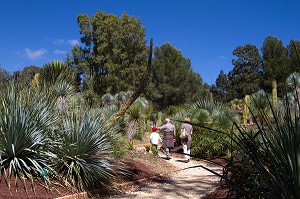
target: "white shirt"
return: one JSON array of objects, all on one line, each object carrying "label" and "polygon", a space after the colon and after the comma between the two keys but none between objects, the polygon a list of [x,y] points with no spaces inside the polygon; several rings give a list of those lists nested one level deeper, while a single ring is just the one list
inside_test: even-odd
[{"label": "white shirt", "polygon": [[160,136],[157,132],[152,132],[150,136],[150,140],[151,144],[159,145],[157,144],[160,142],[162,142],[162,140]]}]

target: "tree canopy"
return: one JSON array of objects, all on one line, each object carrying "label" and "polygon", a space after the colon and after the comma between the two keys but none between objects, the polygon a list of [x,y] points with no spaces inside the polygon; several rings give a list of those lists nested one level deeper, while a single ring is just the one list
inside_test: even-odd
[{"label": "tree canopy", "polygon": [[93,91],[100,95],[107,93],[111,93],[114,94],[120,91],[134,90],[139,83],[146,69],[147,52],[145,36],[145,29],[138,18],[128,16],[125,12],[119,18],[115,15],[97,11],[95,15],[90,17],[85,14],[79,14],[77,20],[82,35],[81,40],[84,47],[75,47],[72,52],[71,62],[73,65],[74,71],[76,71],[77,82],[80,82],[82,76],[84,82],[92,81],[89,85]]},{"label": "tree canopy", "polygon": [[154,54],[153,65],[152,80],[149,86],[147,97],[154,102],[154,106],[159,109],[164,109],[171,105],[177,105],[181,104],[194,102],[207,93],[203,88],[203,82],[200,74],[196,73],[192,70],[191,63],[190,59],[184,58],[181,52],[168,43],[166,43],[161,46],[154,48]]},{"label": "tree canopy", "polygon": [[244,46],[238,46],[232,53],[238,58],[231,61],[235,68],[228,73],[229,89],[230,87],[229,93],[230,99],[241,98],[248,94],[254,93],[259,90],[259,82],[260,78],[261,68],[262,59],[257,48],[253,45],[248,44]]}]

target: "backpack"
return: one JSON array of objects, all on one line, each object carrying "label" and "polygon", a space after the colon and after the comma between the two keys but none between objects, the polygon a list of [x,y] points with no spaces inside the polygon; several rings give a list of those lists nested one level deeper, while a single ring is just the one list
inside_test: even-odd
[{"label": "backpack", "polygon": [[187,130],[185,128],[181,128],[180,138],[183,139],[187,138],[188,134]]}]

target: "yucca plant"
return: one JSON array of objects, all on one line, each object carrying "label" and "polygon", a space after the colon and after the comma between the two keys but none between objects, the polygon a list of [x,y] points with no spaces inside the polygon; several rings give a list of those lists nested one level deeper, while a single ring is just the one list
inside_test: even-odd
[{"label": "yucca plant", "polygon": [[49,62],[45,64],[42,68],[40,72],[39,79],[39,84],[44,85],[53,85],[58,81],[63,80],[69,83],[74,81],[74,76],[70,67],[69,67],[63,63],[57,60],[51,62]]},{"label": "yucca plant", "polygon": [[[232,152],[235,155],[230,158],[227,165],[224,169],[223,175],[215,174],[220,176],[226,183],[230,190],[230,196],[237,198],[300,198],[300,128],[299,123],[300,119],[298,114],[300,110],[299,98],[296,106],[290,106],[290,102],[285,97],[285,102],[281,103],[284,107],[284,111],[279,114],[274,111],[272,103],[267,94],[265,94],[266,99],[270,108],[272,114],[271,118],[268,109],[259,108],[255,117],[251,108],[250,108],[256,128],[252,128],[248,130],[243,129],[234,121],[235,129],[231,134],[225,134],[237,145]],[[194,124],[203,128],[208,129],[220,134],[224,134],[224,132],[205,127],[206,126]]]},{"label": "yucca plant", "polygon": [[136,138],[140,139],[143,134],[144,130],[144,124],[146,117],[146,113],[145,111],[148,105],[148,103],[146,99],[142,98],[138,98],[131,106],[126,113],[127,113],[125,117],[126,118],[128,119],[128,123],[129,123],[128,127],[126,131],[126,136],[129,142],[134,138]]},{"label": "yucca plant", "polygon": [[11,177],[34,180],[32,178],[40,177],[45,178],[44,173],[46,171],[51,172],[50,161],[54,154],[48,153],[48,148],[49,140],[47,136],[48,132],[57,118],[53,111],[53,103],[49,100],[49,96],[44,93],[34,92],[30,89],[26,90],[22,90],[18,85],[13,82],[7,87],[0,97],[1,104],[0,105],[0,178],[6,178],[10,184]]},{"label": "yucca plant", "polygon": [[113,165],[108,158],[111,152],[111,147],[110,142],[107,136],[108,132],[112,129],[107,129],[105,124],[107,121],[103,121],[100,112],[94,111],[82,110],[78,114],[78,110],[74,110],[62,120],[61,129],[62,131],[61,136],[61,140],[54,149],[53,153],[55,153],[56,157],[54,166],[65,183],[80,190],[85,190],[89,191],[100,187],[107,186],[109,178],[112,176]]}]

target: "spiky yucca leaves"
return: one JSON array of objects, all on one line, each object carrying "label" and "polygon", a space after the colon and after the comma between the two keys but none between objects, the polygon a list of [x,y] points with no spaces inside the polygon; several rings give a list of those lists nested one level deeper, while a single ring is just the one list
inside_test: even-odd
[{"label": "spiky yucca leaves", "polygon": [[[300,119],[298,113],[300,110],[299,98],[297,101],[297,106],[290,106],[289,100],[283,103],[284,111],[279,114],[274,111],[271,100],[265,95],[272,113],[272,117],[269,117],[269,112],[265,112],[266,109],[261,108],[258,112],[258,116],[253,116],[253,118],[256,128],[245,130],[235,123],[235,130],[231,134],[227,134],[236,145],[234,153],[236,158],[231,158],[224,170],[223,175],[215,174],[220,176],[226,183],[229,187],[231,196],[237,198],[300,198],[300,150],[299,146],[300,142],[300,128],[299,123]],[[214,130],[215,132],[225,134],[222,131]],[[264,121],[262,122],[258,121],[257,117]],[[203,129],[208,127],[201,126]]]},{"label": "spiky yucca leaves", "polygon": [[50,62],[45,64],[42,68],[40,72],[39,79],[39,83],[43,85],[43,84],[48,85],[54,85],[57,80],[63,80],[69,83],[74,81],[74,77],[71,68],[67,66],[63,63],[57,60]]},{"label": "spiky yucca leaves", "polygon": [[128,118],[128,123],[129,123],[128,127],[126,131],[126,136],[129,143],[133,138],[137,138],[140,139],[143,134],[144,130],[144,124],[146,116],[146,109],[148,105],[148,101],[144,98],[138,98],[131,106],[126,113],[126,116],[128,113],[128,116],[124,118]]},{"label": "spiky yucca leaves", "polygon": [[23,90],[16,84],[12,82],[10,86],[3,92],[0,98],[1,103],[0,106],[0,163],[1,177],[11,178],[12,176],[32,179],[33,177],[42,176],[43,170],[51,170],[49,162],[52,156],[47,150],[48,139],[47,138],[47,130],[49,130],[57,118],[52,110],[53,106],[47,94],[43,93],[37,93],[30,90]]},{"label": "spiky yucca leaves", "polygon": [[75,94],[75,89],[73,85],[63,80],[58,80],[60,81],[56,81],[52,87],[52,94],[54,95],[55,99],[55,103],[56,107],[60,112],[64,112],[67,110],[68,106],[69,99]]},{"label": "spiky yucca leaves", "polygon": [[266,115],[264,116],[270,117],[271,115],[271,106],[270,108],[268,99],[271,99],[269,95],[267,96],[265,92],[263,90],[259,90],[259,91],[251,95],[251,100],[250,107],[252,112],[252,116],[257,117],[255,118],[261,122],[263,122],[262,118],[260,118],[261,114],[260,113],[262,112]]},{"label": "spiky yucca leaves", "polygon": [[101,113],[97,111],[95,112],[86,110],[78,113],[78,110],[74,110],[70,115],[63,119],[62,124],[62,137],[61,142],[54,152],[57,156],[55,163],[55,167],[65,182],[65,183],[77,188],[79,190],[90,190],[108,185],[108,180],[112,175],[112,170],[113,166],[107,158],[111,152],[111,146],[109,140],[106,135],[110,129],[107,129],[105,124],[107,121],[103,121],[102,118]]},{"label": "spiky yucca leaves", "polygon": [[236,121],[238,120],[237,116],[234,112],[234,111],[226,107],[220,102],[209,100],[205,100],[205,99],[199,101],[192,106],[192,108],[188,111],[191,116],[192,120],[193,123],[204,124],[207,126],[213,127],[219,130],[230,131],[230,130],[232,126],[232,121]]}]

